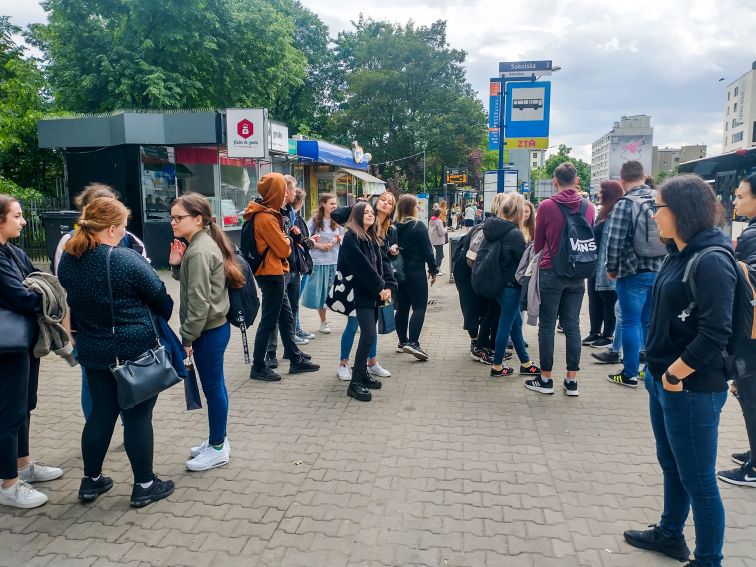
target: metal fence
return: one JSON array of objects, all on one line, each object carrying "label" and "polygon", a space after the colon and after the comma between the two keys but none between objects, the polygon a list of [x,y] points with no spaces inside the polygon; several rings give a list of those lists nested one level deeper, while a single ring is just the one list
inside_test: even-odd
[{"label": "metal fence", "polygon": [[45,262],[49,261],[46,249],[46,240],[44,227],[40,215],[45,212],[69,209],[70,205],[61,180],[57,185],[55,195],[48,196],[38,199],[25,199],[19,200],[27,223],[16,245],[23,249],[34,262]]}]

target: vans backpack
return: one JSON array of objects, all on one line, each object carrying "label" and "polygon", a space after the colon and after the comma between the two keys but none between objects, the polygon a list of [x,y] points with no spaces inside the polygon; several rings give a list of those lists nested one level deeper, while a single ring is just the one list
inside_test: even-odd
[{"label": "vans backpack", "polygon": [[652,190],[650,195],[626,195],[621,198],[631,202],[632,206],[631,215],[631,225],[633,229],[633,246],[635,253],[639,256],[652,258],[666,256],[668,253],[665,244],[661,241],[657,223],[653,217],[652,205],[655,201],[656,192]]},{"label": "vans backpack", "polygon": [[260,303],[257,288],[251,266],[237,249],[235,258],[245,277],[245,284],[239,288],[228,288],[230,306],[226,316],[227,321],[241,330],[245,363],[250,363],[249,352],[246,330],[252,326],[259,311]]},{"label": "vans backpack", "polygon": [[483,230],[483,226],[482,224],[475,227],[470,233],[469,246],[465,254],[468,267],[472,268],[476,260],[478,252],[482,245],[484,240]]},{"label": "vans backpack", "polygon": [[732,262],[736,270],[737,276],[732,318],[732,335],[723,353],[728,374],[728,379],[756,379],[756,267],[741,261],[737,261],[730,251],[720,246],[711,246],[693,254],[687,263],[682,280],[691,301],[684,311],[689,317],[696,306],[696,291],[695,276],[697,267],[702,257],[710,252],[719,251],[725,253]]},{"label": "vans backpack", "polygon": [[482,238],[482,243],[477,251],[472,270],[472,287],[476,294],[490,298],[494,298],[498,296],[505,287],[504,272],[500,263],[500,252],[503,238],[492,242]]},{"label": "vans backpack", "polygon": [[554,201],[564,216],[564,226],[561,237],[559,248],[555,253],[547,241],[550,256],[554,273],[559,277],[572,279],[592,277],[596,273],[598,257],[598,250],[593,231],[586,218],[588,202],[584,197],[577,212],[571,212],[566,206]]},{"label": "vans backpack", "polygon": [[254,224],[255,215],[251,215],[249,219],[244,222],[242,226],[240,241],[240,247],[241,255],[249,266],[253,274],[255,274],[263,262],[269,250],[266,245],[262,253],[258,252],[255,235]]}]

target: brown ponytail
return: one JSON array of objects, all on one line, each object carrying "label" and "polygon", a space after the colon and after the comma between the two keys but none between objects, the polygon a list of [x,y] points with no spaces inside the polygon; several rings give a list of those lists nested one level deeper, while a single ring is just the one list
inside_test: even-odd
[{"label": "brown ponytail", "polygon": [[0,224],[4,223],[9,212],[11,204],[18,201],[16,198],[6,194],[0,194]]},{"label": "brown ponytail", "polygon": [[131,212],[120,201],[109,197],[96,197],[85,206],[81,216],[78,221],[78,227],[74,234],[66,244],[64,250],[72,256],[79,257],[87,251],[96,248],[99,243],[94,234],[112,226],[120,226],[128,220]]},{"label": "brown ponytail", "polygon": [[224,259],[224,269],[228,288],[241,288],[246,283],[244,274],[235,259],[235,253],[232,245],[228,238],[213,220],[210,203],[207,198],[198,193],[188,193],[176,198],[170,206],[178,205],[185,209],[190,216],[202,216],[203,226],[207,227],[210,235],[218,246]]}]

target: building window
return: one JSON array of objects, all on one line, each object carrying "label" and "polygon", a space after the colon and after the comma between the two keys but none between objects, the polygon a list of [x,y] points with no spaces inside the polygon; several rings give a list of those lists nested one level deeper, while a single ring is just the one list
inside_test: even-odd
[{"label": "building window", "polygon": [[727,99],[729,102],[730,98],[730,94],[731,95],[730,91],[728,91],[727,95]]},{"label": "building window", "polygon": [[741,131],[742,132],[734,133],[731,138],[732,143],[742,142],[743,138],[743,132]]},{"label": "building window", "polygon": [[735,102],[733,106],[733,112],[737,112],[737,104],[739,103]]},{"label": "building window", "polygon": [[734,90],[734,96],[738,96],[739,92],[739,88],[737,85]]}]

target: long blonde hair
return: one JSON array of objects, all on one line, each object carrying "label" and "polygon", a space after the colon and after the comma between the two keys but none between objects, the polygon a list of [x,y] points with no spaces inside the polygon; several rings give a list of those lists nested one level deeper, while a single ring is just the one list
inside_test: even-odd
[{"label": "long blonde hair", "polygon": [[404,194],[399,199],[396,205],[396,222],[400,223],[404,223],[412,220],[416,220],[417,209],[419,202],[416,196],[409,194]]},{"label": "long blonde hair", "polygon": [[[385,237],[392,223],[393,217],[396,210],[397,203],[396,198],[393,193],[389,191],[384,191],[376,200],[376,206],[374,207],[376,218],[376,222],[378,225],[379,236]],[[392,199],[392,209],[386,217],[381,223],[378,223],[378,215],[377,202],[386,195],[390,196]]]},{"label": "long blonde hair", "polygon": [[525,209],[529,209],[530,213],[529,217],[521,222],[521,229],[528,243],[534,239],[535,231],[535,222],[536,214],[535,207],[530,200],[524,199],[524,203]]},{"label": "long blonde hair", "polygon": [[491,208],[491,212],[501,219],[509,221],[520,226],[524,217],[524,198],[518,193],[499,193],[494,196]]}]

